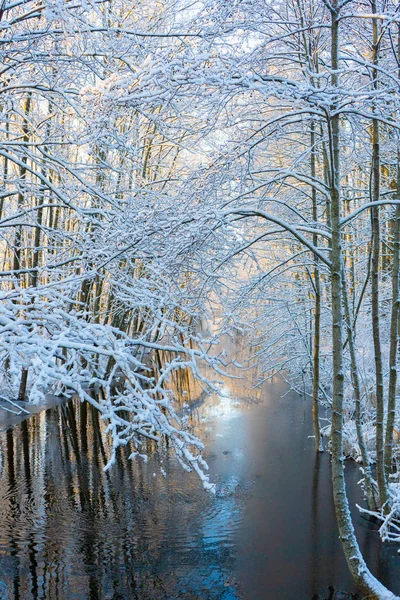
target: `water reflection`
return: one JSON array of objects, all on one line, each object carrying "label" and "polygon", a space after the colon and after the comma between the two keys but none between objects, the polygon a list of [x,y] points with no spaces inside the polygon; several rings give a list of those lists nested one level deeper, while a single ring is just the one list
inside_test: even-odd
[{"label": "water reflection", "polygon": [[[105,474],[102,469],[107,459],[107,444],[97,410],[83,404],[71,402],[66,405],[54,408],[21,423],[0,436],[1,451],[4,458],[0,488],[0,574],[2,598],[19,599],[89,599],[222,598],[228,600],[239,598],[232,576],[234,564],[232,549],[234,532],[240,519],[240,504],[233,496],[214,499],[203,492],[195,478],[181,472],[168,452],[162,459],[156,447],[148,464],[129,461],[130,448],[120,451],[115,468]],[[161,460],[168,477],[164,479],[158,471]]]},{"label": "water reflection", "polygon": [[[357,598],[340,547],[333,509],[328,455],[314,455],[309,405],[303,399],[289,395],[282,399],[283,387],[271,384],[260,391],[257,403],[244,399],[252,393],[250,380],[230,380],[224,399],[206,395],[199,389],[191,388],[191,405],[181,410],[191,410],[191,424],[207,445],[211,476],[219,485],[215,499],[203,491],[196,476],[180,470],[164,439],[159,445],[149,442],[150,462],[130,461],[131,447],[120,450],[115,467],[104,474],[110,442],[104,435],[104,424],[95,408],[75,401],[49,409],[0,434],[0,600],[290,600]],[[355,514],[355,522],[360,543],[372,569],[386,584],[399,593],[398,560],[394,548],[381,546],[374,526]],[[356,501],[359,474],[355,465],[348,465],[351,501]],[[168,477],[162,477],[160,466]]]}]

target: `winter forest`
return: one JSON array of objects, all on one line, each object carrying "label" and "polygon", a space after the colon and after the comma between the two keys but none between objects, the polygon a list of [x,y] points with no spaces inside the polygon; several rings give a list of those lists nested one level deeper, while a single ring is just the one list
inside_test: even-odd
[{"label": "winter forest", "polygon": [[[120,468],[121,456],[143,472],[154,449],[179,463],[183,481],[195,481],[208,502],[218,502],[219,486],[207,464],[207,440],[197,433],[189,414],[192,388],[202,396],[223,395],[226,380],[253,381],[251,395],[279,382],[292,398],[286,406],[305,403],[313,430],[303,440],[330,460],[336,533],[360,599],[397,599],[400,589],[392,589],[370,568],[353,526],[354,517],[372,525],[380,548],[400,548],[400,417],[398,372],[400,323],[400,5],[393,0],[0,0],[0,417],[28,412],[53,397],[76,398],[81,422],[96,414],[107,442],[102,470],[108,478]],[[46,576],[30,569],[31,587],[9,587],[0,560],[0,592],[5,599],[56,598],[165,598],[158,591],[112,596],[101,590],[91,595],[58,595],[45,589]],[[20,443],[11,428],[1,439],[0,477],[7,481],[18,461],[31,456],[30,479],[36,478],[31,440]],[[360,506],[349,500],[345,475],[348,463],[356,467]],[[306,600],[293,581],[293,595],[248,595],[249,600]],[[169,594],[166,598],[237,599],[241,595],[190,595]],[[238,338],[245,347],[245,360],[236,359],[229,349]],[[9,491],[0,503],[9,502],[15,523],[18,497]],[[59,427],[73,432],[74,414]],[[391,568],[400,581],[399,557]],[[169,481],[161,465],[161,480]]]}]

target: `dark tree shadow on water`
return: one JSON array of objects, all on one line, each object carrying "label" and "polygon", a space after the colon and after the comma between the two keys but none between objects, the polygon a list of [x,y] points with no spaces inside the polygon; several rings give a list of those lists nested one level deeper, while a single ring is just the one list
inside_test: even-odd
[{"label": "dark tree shadow on water", "polygon": [[329,586],[327,591],[325,595],[320,596],[316,594],[312,596],[311,600],[361,600],[360,596],[356,594],[351,594],[344,592],[340,590],[337,590],[331,586]]}]

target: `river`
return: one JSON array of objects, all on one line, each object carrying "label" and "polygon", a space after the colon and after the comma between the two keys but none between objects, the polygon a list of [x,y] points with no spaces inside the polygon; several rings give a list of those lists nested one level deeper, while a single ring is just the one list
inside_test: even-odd
[{"label": "river", "polygon": [[[237,380],[227,380],[223,398],[203,395],[191,410],[193,429],[204,440],[212,479],[219,485],[215,498],[204,492],[196,476],[180,470],[166,443],[150,448],[149,463],[128,461],[124,450],[112,471],[103,472],[108,446],[97,411],[75,401],[43,411],[0,433],[0,599],[5,600],[305,600],[361,597],[351,581],[339,542],[332,502],[328,453],[315,457],[309,402],[287,390],[281,382],[266,384],[254,399],[241,393]],[[359,543],[372,571],[395,592],[400,593],[400,558],[395,545],[381,545],[375,526],[354,512]],[[347,473],[351,504],[360,501],[357,466],[349,462]]]}]

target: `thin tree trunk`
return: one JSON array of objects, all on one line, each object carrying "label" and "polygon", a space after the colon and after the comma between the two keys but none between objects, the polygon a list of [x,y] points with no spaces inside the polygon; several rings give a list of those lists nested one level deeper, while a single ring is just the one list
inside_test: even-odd
[{"label": "thin tree trunk", "polygon": [[[9,164],[8,157],[4,157],[3,178],[3,190],[5,195],[7,192],[8,178]],[[5,134],[5,139],[8,140],[9,136],[9,125],[10,117],[6,115]],[[4,202],[5,196],[0,198],[0,221],[3,215]]]},{"label": "thin tree trunk", "polygon": [[[332,478],[334,502],[340,537],[348,565],[355,582],[364,594],[368,596],[370,600],[375,600],[395,597],[369,571],[359,549],[352,522],[346,490],[344,473],[343,446],[343,407],[344,385],[343,342],[343,304],[342,275],[343,263],[341,234],[340,163],[340,117],[334,104],[332,108],[333,115],[328,124],[330,128],[331,182],[332,248],[332,328],[333,364],[332,432],[331,437],[332,465]],[[338,0],[334,0],[331,10],[331,49],[332,71],[331,82],[333,90],[339,87],[338,73],[339,65],[339,11]]]},{"label": "thin tree trunk", "polygon": [[[372,260],[371,283],[371,308],[375,364],[376,382],[376,471],[381,507],[385,504],[388,499],[384,465],[384,403],[383,370],[380,329],[379,300],[379,278],[380,256],[380,224],[379,207],[375,205],[372,209]],[[374,118],[372,124],[372,182],[371,198],[373,202],[379,201],[380,195],[380,133],[378,120]],[[373,18],[373,87],[376,92],[378,88],[378,55],[379,49],[377,20]],[[377,12],[375,0],[371,3],[373,13]]]},{"label": "thin tree trunk", "polygon": [[[321,438],[319,420],[319,398],[320,376],[320,336],[321,304],[320,275],[319,271],[318,258],[315,256],[314,277],[315,299],[314,330],[313,343],[313,390],[312,413],[315,441],[315,447],[317,452],[322,451]],[[312,121],[311,128],[311,175],[313,182],[316,177],[315,125]],[[317,202],[317,195],[315,187],[313,185],[312,190],[313,220],[316,224],[318,219]],[[313,238],[314,247],[318,245],[318,236],[314,233]]]},{"label": "thin tree trunk", "polygon": [[[22,266],[21,264],[22,236],[23,231],[21,224],[16,228],[14,240],[14,256],[13,263],[14,277],[20,286],[22,282],[21,279],[23,276],[19,272]],[[27,172],[26,165],[28,160],[25,153],[22,158],[23,166],[21,166],[19,171],[20,179],[20,189],[18,195],[17,205],[18,209],[22,207],[25,199],[25,194],[26,176]],[[29,115],[31,107],[31,94],[28,94],[25,101],[24,108],[24,115],[22,127],[23,137],[23,143],[29,143],[29,127],[27,117]],[[18,396],[18,400],[22,400],[25,399],[26,395],[28,376],[28,369],[22,367]]]},{"label": "thin tree trunk", "polygon": [[[391,314],[390,337],[389,377],[387,419],[385,441],[384,461],[386,481],[388,481],[392,465],[393,438],[396,410],[397,363],[398,353],[399,329],[399,275],[400,229],[400,206],[396,206],[393,243],[392,282],[392,301]],[[400,200],[400,149],[398,152],[398,163],[397,186],[398,186],[397,199]]]},{"label": "thin tree trunk", "polygon": [[346,281],[344,271],[342,283],[343,289],[343,300],[347,330],[347,340],[349,347],[351,366],[351,375],[354,394],[355,406],[355,420],[357,437],[363,464],[365,488],[366,492],[369,509],[376,510],[376,503],[374,494],[369,456],[364,437],[362,421],[361,398],[361,388],[354,341],[354,322],[351,315]]},{"label": "thin tree trunk", "polygon": [[[18,272],[21,268],[21,254],[22,232],[22,226],[18,225],[16,228],[14,240],[14,250],[13,271],[14,269],[16,279],[19,280],[20,276]],[[27,171],[26,165],[28,160],[25,153],[22,158],[22,162],[24,166],[20,166],[19,173],[20,182],[19,185],[20,187],[18,195],[17,204],[19,210],[23,205],[25,196],[26,177]],[[28,123],[26,118],[29,114],[31,106],[31,95],[28,93],[24,106],[24,117],[22,127],[23,136],[22,137],[24,143],[29,143],[29,132]]]},{"label": "thin tree trunk", "polygon": [[[400,244],[400,206],[396,206],[395,213],[395,220],[393,230],[393,248],[392,271],[392,301],[390,335],[390,348],[389,367],[390,371],[389,378],[387,418],[384,459],[386,480],[389,481],[389,476],[391,472],[393,451],[393,438],[396,410],[397,363],[398,357],[399,331],[399,304],[400,300],[399,296]],[[397,179],[396,183],[397,191],[397,200],[400,201],[400,147],[398,147],[397,156]],[[398,24],[398,43],[397,48],[398,70],[398,79],[400,82],[400,24]]]},{"label": "thin tree trunk", "polygon": [[21,401],[25,399],[26,397],[27,386],[28,376],[28,369],[24,368],[22,370],[20,383],[18,395],[18,400]]}]

